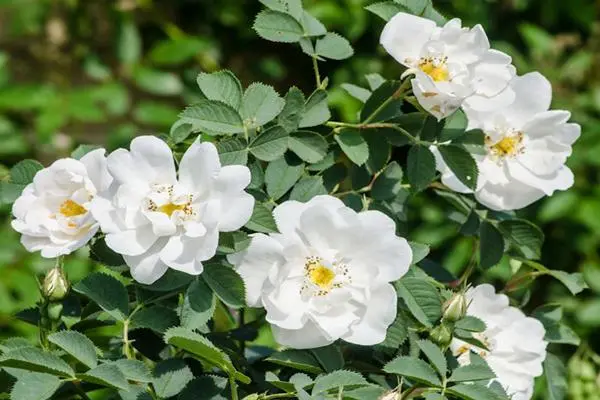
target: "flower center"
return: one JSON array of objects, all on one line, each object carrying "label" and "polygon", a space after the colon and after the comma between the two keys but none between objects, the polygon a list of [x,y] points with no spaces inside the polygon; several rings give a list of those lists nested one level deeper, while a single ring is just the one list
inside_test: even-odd
[{"label": "flower center", "polygon": [[193,220],[197,219],[197,207],[193,203],[193,195],[189,194],[176,194],[173,185],[158,185],[158,184],[153,187],[154,190],[146,200],[146,207],[147,211],[163,213],[169,217],[175,216],[178,223],[189,220]]},{"label": "flower center", "polygon": [[301,289],[301,293],[313,296],[322,296],[326,295],[334,289],[339,288],[351,281],[348,275],[348,265],[334,260],[330,263],[323,260],[321,257],[312,256],[306,258],[305,267],[305,281]]},{"label": "flower center", "polygon": [[503,159],[507,157],[513,157],[523,152],[524,148],[522,144],[523,140],[523,132],[517,131],[509,131],[502,139],[494,143],[492,141],[491,136],[486,136],[485,143],[488,148],[489,153],[495,157]]},{"label": "flower center", "polygon": [[76,202],[70,199],[63,201],[59,208],[59,211],[63,216],[68,217],[75,217],[87,213],[87,210],[82,206]]},{"label": "flower center", "polygon": [[433,58],[421,58],[419,65],[419,69],[432,78],[436,82],[446,82],[450,80],[450,75],[446,64],[447,62],[447,57],[439,58],[437,57]]},{"label": "flower center", "polygon": [[167,203],[157,208],[157,211],[161,212],[165,214],[170,217],[171,217],[174,212],[177,211],[184,211],[184,214],[187,206],[187,204],[179,204]]},{"label": "flower center", "polygon": [[311,282],[318,286],[322,289],[328,290],[330,288],[333,281],[335,277],[335,273],[332,270],[320,264],[315,267],[310,268],[308,273],[310,278]]}]

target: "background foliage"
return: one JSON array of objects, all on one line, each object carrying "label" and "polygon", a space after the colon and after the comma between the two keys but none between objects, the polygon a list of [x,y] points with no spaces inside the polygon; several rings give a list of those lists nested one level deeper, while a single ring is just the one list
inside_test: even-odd
[{"label": "background foliage", "polygon": [[[314,86],[311,61],[298,47],[262,41],[250,28],[261,6],[256,0],[53,0],[0,0],[0,180],[8,174],[8,169],[21,159],[33,158],[46,163],[69,154],[80,143],[100,144],[110,149],[127,145],[133,136],[143,133],[167,133],[184,105],[197,101],[196,75],[225,68],[234,72],[245,86],[254,80],[271,84],[283,95],[292,84],[310,94]],[[546,236],[541,263],[553,269],[582,273],[591,289],[576,298],[551,277],[538,279],[531,290],[516,290],[515,296],[528,311],[543,303],[560,303],[564,309],[566,322],[582,337],[581,347],[561,346],[565,359],[571,358],[569,384],[584,391],[598,391],[596,380],[599,343],[595,334],[600,326],[600,197],[600,26],[597,21],[600,4],[589,0],[442,0],[433,2],[445,15],[461,17],[467,26],[482,22],[495,47],[511,54],[520,73],[539,70],[553,82],[555,107],[573,111],[573,120],[581,124],[583,133],[568,163],[577,177],[574,189],[539,202],[518,214],[541,225]],[[379,73],[390,80],[398,75],[398,66],[377,44],[383,21],[363,9],[371,0],[304,0],[305,8],[332,30],[341,33],[351,41],[357,55],[344,64],[332,60],[321,64],[321,74],[330,78],[330,106],[342,119],[352,119],[362,105],[342,92],[341,83],[356,81],[368,73]],[[25,252],[9,225],[9,207],[0,207],[0,337],[35,335],[36,329],[10,315],[34,305],[39,297],[35,277],[53,266],[53,262]],[[468,264],[474,245],[472,239],[456,235],[459,225],[445,218],[451,207],[441,199],[424,194],[411,201],[405,226],[411,240],[432,245],[433,259],[458,276]],[[83,250],[64,261],[70,280],[77,282],[97,267]],[[487,271],[486,279],[503,286],[512,266],[507,261]],[[258,337],[258,343],[269,345],[269,337]],[[538,398],[549,398],[541,386]],[[0,205],[5,194],[0,191]]]}]

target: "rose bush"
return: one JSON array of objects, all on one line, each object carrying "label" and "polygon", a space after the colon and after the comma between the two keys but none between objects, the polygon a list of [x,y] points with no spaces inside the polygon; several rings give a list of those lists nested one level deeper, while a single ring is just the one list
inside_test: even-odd
[{"label": "rose bush", "polygon": [[[572,185],[574,176],[564,164],[581,130],[566,111],[550,111],[551,86],[540,73],[518,76],[508,56],[491,48],[482,27],[465,28],[457,18],[447,22],[429,2],[396,0],[369,7],[387,21],[380,43],[402,66],[392,79],[371,75],[369,89],[347,83],[344,88],[364,104],[355,121],[334,121],[328,106],[328,79],[320,74],[319,63],[352,57],[352,45],[304,10],[299,0],[261,0],[266,8],[255,17],[254,30],[268,41],[297,44],[313,61],[316,87],[310,94],[292,86],[284,96],[263,83],[252,83],[244,89],[237,76],[226,70],[198,76],[198,101],[183,110],[167,136],[138,136],[129,146],[106,155],[104,150],[85,147],[46,168],[29,159],[16,165],[1,189],[15,198],[13,228],[22,234],[23,246],[57,262],[42,284],[43,302],[21,316],[40,328],[40,345],[15,337],[1,344],[0,366],[15,381],[11,399],[71,398],[178,399],[228,398],[263,399],[531,399],[536,378],[545,372],[548,392],[558,399],[565,394],[557,375],[562,365],[547,349],[549,343],[577,343],[577,338],[560,320],[555,308],[542,305],[529,317],[489,283],[471,287],[472,273],[497,265],[505,254],[510,258],[513,276],[503,291],[524,287],[541,275],[555,277],[575,295],[586,288],[579,275],[553,270],[538,263],[544,233],[532,223],[517,216],[514,211]],[[460,278],[428,259],[428,246],[408,241],[410,201],[426,191],[439,195],[454,209],[448,217],[461,225],[458,234],[474,238],[473,257]],[[108,267],[71,286],[62,269],[62,257],[87,244],[92,258]],[[279,347],[260,346],[259,335],[272,335]]]}]

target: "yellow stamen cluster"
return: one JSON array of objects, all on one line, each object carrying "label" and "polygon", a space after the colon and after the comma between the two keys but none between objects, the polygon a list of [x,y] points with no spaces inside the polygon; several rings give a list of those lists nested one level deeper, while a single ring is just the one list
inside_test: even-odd
[{"label": "yellow stamen cluster", "polygon": [[60,205],[59,210],[60,214],[66,217],[75,217],[87,213],[87,210],[83,206],[72,200],[66,200]]},{"label": "yellow stamen cluster", "polygon": [[419,69],[432,78],[436,82],[446,82],[450,80],[450,75],[446,64],[447,62],[447,57],[441,58],[441,59],[429,57],[427,58],[421,58],[419,65]]},{"label": "yellow stamen cluster", "polygon": [[485,142],[491,154],[499,158],[512,157],[523,152],[523,148],[522,144],[523,140],[523,132],[518,132],[513,135],[506,135],[500,140],[493,144],[490,136],[486,136]]}]

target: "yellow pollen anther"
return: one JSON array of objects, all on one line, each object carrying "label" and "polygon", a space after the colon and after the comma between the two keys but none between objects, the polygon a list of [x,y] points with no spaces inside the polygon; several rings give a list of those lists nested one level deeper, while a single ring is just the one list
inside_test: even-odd
[{"label": "yellow pollen anther", "polygon": [[59,211],[63,216],[68,217],[73,217],[85,214],[87,211],[83,206],[72,200],[69,199],[65,201],[60,205]]},{"label": "yellow pollen anther", "polygon": [[519,132],[517,135],[511,136],[506,136],[496,143],[494,144],[489,144],[490,138],[487,136],[486,140],[491,151],[494,155],[502,157],[515,155],[521,151],[521,145],[523,138],[523,134]]},{"label": "yellow pollen anther", "polygon": [[185,211],[187,205],[185,204],[181,204],[179,205],[171,203],[167,203],[159,207],[157,211],[161,212],[165,214],[170,217],[176,211]]},{"label": "yellow pollen anther", "polygon": [[448,69],[445,63],[437,63],[437,64],[430,60],[426,60],[419,63],[419,67],[424,73],[428,75],[436,82],[444,82],[449,81],[449,77],[450,78]]},{"label": "yellow pollen anther", "polygon": [[324,266],[319,264],[319,265],[310,269],[309,273],[309,277],[311,282],[323,289],[329,289],[332,285],[332,283],[335,277],[335,273],[330,269]]}]

